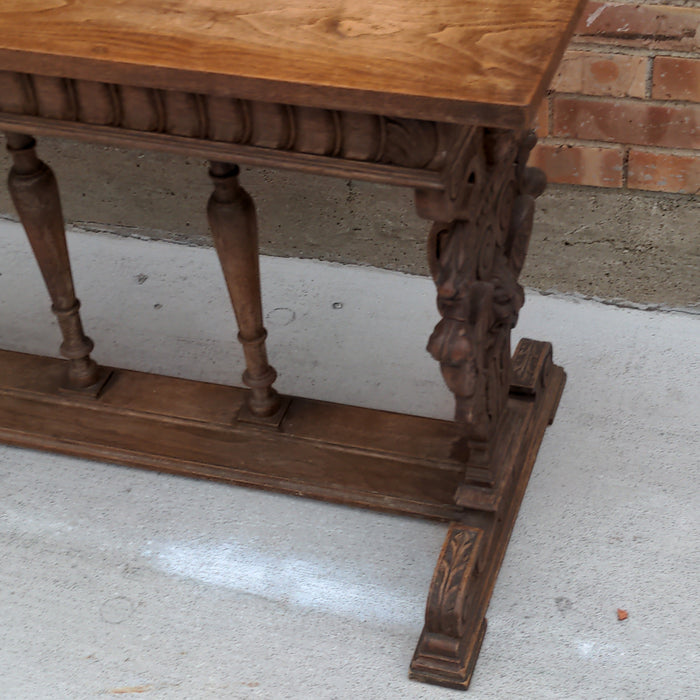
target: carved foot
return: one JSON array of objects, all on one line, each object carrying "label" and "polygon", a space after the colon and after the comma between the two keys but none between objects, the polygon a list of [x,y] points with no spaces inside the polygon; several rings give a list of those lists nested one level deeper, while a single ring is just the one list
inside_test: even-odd
[{"label": "carved foot", "polygon": [[413,679],[465,690],[469,684],[485,632],[486,620],[481,617],[479,574],[478,565],[483,535],[482,529],[456,523],[451,525],[440,555],[431,584],[427,604],[425,625],[411,663],[409,676]]},{"label": "carved foot", "polygon": [[239,168],[234,165],[212,162],[209,173],[216,187],[208,203],[208,218],[240,332],[238,338],[243,347],[246,363],[243,381],[250,389],[247,406],[251,415],[259,418],[274,417],[281,407],[280,397],[272,387],[277,375],[273,367],[268,363],[265,342],[267,335],[262,322],[257,226],[255,208],[251,198],[238,182]]},{"label": "carved foot", "polygon": [[552,362],[552,346],[548,343],[522,339],[512,360],[513,377],[507,407],[495,438],[494,462],[500,465],[494,485],[488,488],[476,478],[460,483],[454,501],[464,508],[459,522],[451,525],[438,561],[428,597],[425,626],[411,664],[410,675],[414,679],[465,690],[469,684],[486,628],[485,616],[491,595],[545,429],[554,416],[565,384],[565,372]]},{"label": "carved foot", "polygon": [[95,344],[84,333],[79,313],[80,303],[75,295],[57,183],[52,170],[37,157],[33,137],[7,132],[7,147],[14,163],[8,178],[9,191],[27,235],[53,303],[52,310],[57,317],[63,340],[60,350],[62,356],[69,360],[63,388],[96,395],[106,380],[106,374],[89,356]]}]

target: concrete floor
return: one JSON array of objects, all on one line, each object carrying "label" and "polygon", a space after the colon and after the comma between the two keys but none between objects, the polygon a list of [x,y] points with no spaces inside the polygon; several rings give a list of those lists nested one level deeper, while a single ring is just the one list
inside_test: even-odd
[{"label": "concrete floor", "polygon": [[[556,358],[570,377],[555,423],[546,434],[489,610],[489,627],[469,695],[410,682],[405,675],[421,627],[426,592],[446,529],[444,525],[0,446],[0,697],[14,700],[130,696],[149,698],[437,698],[579,700],[695,698],[700,686],[698,628],[700,396],[700,321],[691,313],[630,310],[574,298],[530,292],[516,334],[553,341]],[[262,268],[270,352],[283,392],[448,418],[453,404],[423,346],[436,320],[433,286],[427,279],[381,270],[294,259],[264,258]],[[221,276],[212,249],[73,232],[69,239],[87,330],[97,343],[96,358],[103,363],[236,384],[243,366]],[[0,347],[52,355],[59,342],[44,290],[20,227],[0,220]],[[616,608],[627,609],[630,619],[618,622]]]}]

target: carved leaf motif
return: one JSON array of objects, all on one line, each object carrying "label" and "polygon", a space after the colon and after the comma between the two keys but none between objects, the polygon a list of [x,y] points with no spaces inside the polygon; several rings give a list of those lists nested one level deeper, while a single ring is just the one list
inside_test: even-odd
[{"label": "carved leaf motif", "polygon": [[448,533],[433,579],[428,599],[426,614],[426,630],[433,633],[443,634],[455,638],[460,638],[464,633],[469,609],[471,581],[476,572],[476,564],[481,533],[479,529],[459,524],[453,524]]}]

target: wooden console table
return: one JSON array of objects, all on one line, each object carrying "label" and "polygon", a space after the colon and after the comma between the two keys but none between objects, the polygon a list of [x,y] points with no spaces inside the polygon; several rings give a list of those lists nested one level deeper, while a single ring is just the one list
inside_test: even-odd
[{"label": "wooden console table", "polygon": [[[555,414],[565,379],[546,342],[522,341],[511,358],[510,335],[525,297],[517,279],[524,263],[536,198],[546,185],[542,173],[525,165],[536,139],[528,129],[582,9],[585,0],[355,0],[119,0],[4,0],[0,6],[0,123],[14,162],[8,186],[45,280],[62,333],[61,360],[0,350],[0,439],[8,443],[448,521],[449,529],[429,590],[425,626],[411,664],[412,678],[462,689],[468,686],[485,630],[485,612],[543,433]],[[259,284],[257,232],[253,201],[239,184],[236,162],[286,168],[414,188],[418,215],[433,222],[428,239],[428,254],[441,318],[427,344],[457,402],[454,423],[278,395],[273,386],[276,374],[267,361]],[[57,186],[51,170],[37,157],[32,133],[200,156],[209,160],[214,189],[208,205],[209,221],[233,305],[246,360],[243,389],[98,366],[90,355],[94,344],[83,332],[69,262]]]}]

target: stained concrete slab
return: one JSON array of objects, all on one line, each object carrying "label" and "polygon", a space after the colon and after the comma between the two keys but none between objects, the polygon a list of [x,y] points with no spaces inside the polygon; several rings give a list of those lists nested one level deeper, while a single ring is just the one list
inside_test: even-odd
[{"label": "stained concrete slab", "polygon": [[[25,450],[0,446],[0,696],[20,700],[130,696],[149,698],[431,698],[592,700],[693,698],[700,681],[698,591],[700,496],[697,483],[700,449],[700,320],[692,314],[643,311],[530,292],[515,334],[550,340],[570,376],[555,423],[547,431],[493,597],[484,645],[469,694],[408,682],[405,673],[420,630],[427,587],[446,529],[444,525]],[[432,284],[427,279],[384,270],[291,259],[263,258],[262,269],[270,351],[284,391],[447,418],[453,403],[423,345],[436,319]],[[100,362],[235,384],[243,368],[223,283],[213,250],[74,232],[69,239],[86,324]],[[58,333],[26,241],[17,225],[0,221],[0,347],[50,354],[56,350]],[[617,621],[617,607],[630,612],[627,621]]]},{"label": "stained concrete slab", "polygon": [[[694,197],[553,186],[538,200],[537,219],[523,278],[525,285],[543,291],[571,292],[591,297],[673,307],[700,307],[700,198]],[[410,190],[352,181],[261,169],[246,169],[242,180],[259,207],[261,249],[265,254],[364,264],[427,276],[425,241],[428,224],[416,216]],[[205,218],[205,203],[211,191],[204,161],[172,155],[123,150],[46,138],[40,141],[40,154],[54,167],[60,182],[67,220],[86,229],[167,239],[191,245],[211,245]],[[0,216],[15,216],[5,188],[0,187]],[[9,169],[8,154],[1,153],[0,170]]]}]

